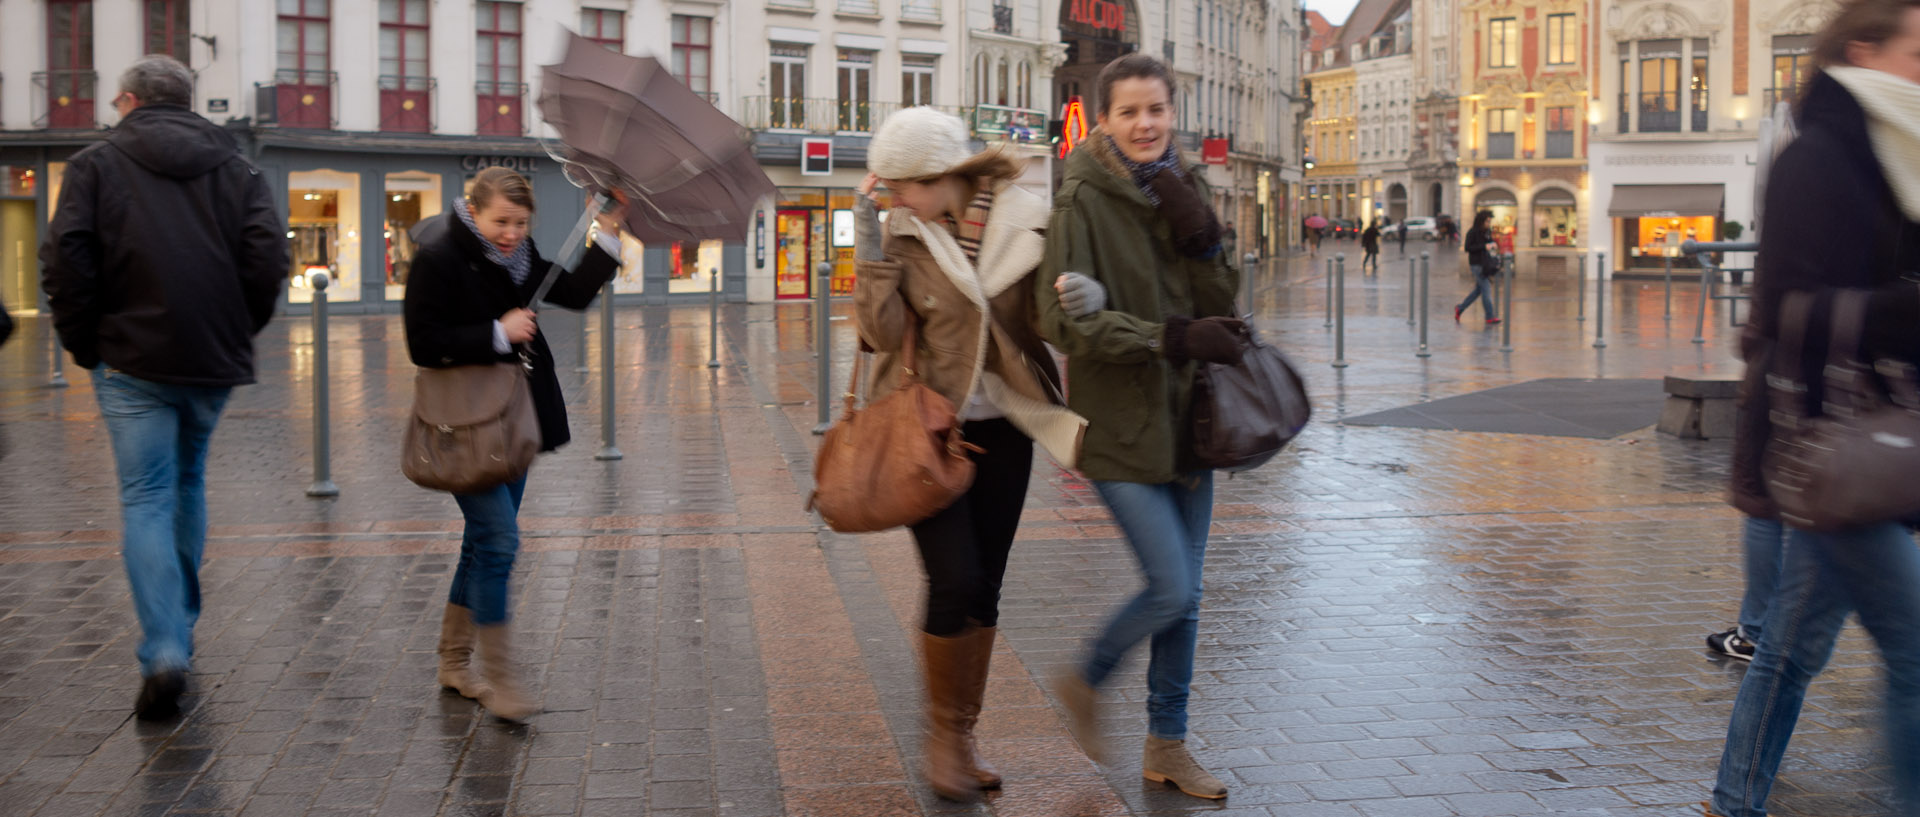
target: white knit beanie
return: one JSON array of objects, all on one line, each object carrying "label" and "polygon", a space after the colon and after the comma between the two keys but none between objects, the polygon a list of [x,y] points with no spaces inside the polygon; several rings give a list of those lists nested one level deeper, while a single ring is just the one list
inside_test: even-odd
[{"label": "white knit beanie", "polygon": [[955,116],[924,105],[899,111],[885,119],[870,141],[867,159],[867,168],[883,179],[912,180],[942,175],[971,156],[965,123]]}]

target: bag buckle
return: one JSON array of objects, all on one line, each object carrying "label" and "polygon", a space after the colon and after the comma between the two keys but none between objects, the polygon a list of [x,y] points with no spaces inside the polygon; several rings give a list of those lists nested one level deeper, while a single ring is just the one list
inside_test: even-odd
[{"label": "bag buckle", "polygon": [[444,424],[438,424],[436,427],[439,432],[443,434],[451,434],[454,430],[451,426]]}]

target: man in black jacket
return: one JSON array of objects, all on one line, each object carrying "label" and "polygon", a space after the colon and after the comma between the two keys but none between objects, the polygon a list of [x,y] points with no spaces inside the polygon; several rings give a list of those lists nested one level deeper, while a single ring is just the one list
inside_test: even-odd
[{"label": "man in black jacket", "polygon": [[123,509],[123,556],[143,634],[138,655],[145,680],[134,710],[143,719],[173,717],[185,686],[201,599],[197,575],[206,533],[204,473],[209,440],[232,387],[254,382],[252,339],[271,318],[289,262],[284,222],[276,212],[266,180],[241,154],[232,135],[190,111],[194,78],[181,62],[158,55],[143,57],[122,75],[114,105],[123,120],[106,140],[75,155],[67,167],[60,203],[40,252],[44,283],[61,343],[78,365],[89,369],[114,451]]}]

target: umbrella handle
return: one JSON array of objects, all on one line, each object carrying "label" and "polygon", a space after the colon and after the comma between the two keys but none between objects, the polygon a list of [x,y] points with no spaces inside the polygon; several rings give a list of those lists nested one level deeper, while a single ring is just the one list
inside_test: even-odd
[{"label": "umbrella handle", "polygon": [[597,216],[613,209],[616,203],[606,192],[596,192],[591,205],[583,213],[538,287],[526,306],[531,311],[537,312],[541,303],[565,269],[562,262],[575,252],[574,248],[581,244]]}]

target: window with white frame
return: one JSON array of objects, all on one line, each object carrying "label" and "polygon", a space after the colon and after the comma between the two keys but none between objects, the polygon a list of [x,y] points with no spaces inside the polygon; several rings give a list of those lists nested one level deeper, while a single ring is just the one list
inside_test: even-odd
[{"label": "window with white frame", "polygon": [[838,112],[837,128],[842,131],[869,132],[872,126],[872,74],[875,52],[855,49],[839,49],[837,66]]},{"label": "window with white frame", "polygon": [[933,105],[934,72],[938,57],[930,55],[902,54],[902,90],[901,101],[903,107]]},{"label": "window with white frame", "polygon": [[1575,22],[1575,15],[1571,13],[1550,14],[1546,19],[1546,57],[1545,61],[1547,65],[1572,65],[1578,52],[1579,35]]},{"label": "window with white frame", "polygon": [[805,75],[809,47],[800,44],[773,43],[770,47],[769,99],[770,111],[769,128],[803,128],[807,127],[805,99]]},{"label": "window with white frame", "polygon": [[1488,66],[1492,68],[1506,68],[1517,67],[1519,63],[1519,28],[1517,18],[1507,17],[1490,20],[1488,43]]}]

